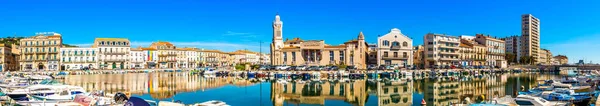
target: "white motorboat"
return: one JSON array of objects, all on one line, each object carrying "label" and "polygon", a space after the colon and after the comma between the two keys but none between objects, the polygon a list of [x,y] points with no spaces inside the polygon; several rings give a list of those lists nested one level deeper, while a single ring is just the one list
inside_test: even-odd
[{"label": "white motorboat", "polygon": [[[33,85],[20,89],[13,90],[13,91],[5,94],[15,101],[29,101],[28,95],[42,97],[55,94],[61,92],[66,89],[70,91],[68,94],[78,94],[85,93],[85,90],[82,88],[77,86],[63,85],[52,85],[36,84],[38,85]],[[45,98],[48,99],[53,99],[51,98]]]},{"label": "white motorboat", "polygon": [[202,103],[199,103],[191,105],[192,106],[231,106],[229,105],[228,105],[224,102],[220,101],[212,100],[211,101],[207,101]]},{"label": "white motorboat", "polygon": [[45,100],[56,101],[69,100],[73,100],[73,97],[74,99],[76,95],[81,94],[85,94],[85,90],[81,87],[75,86],[69,86],[71,87],[66,87],[62,89],[60,89],[60,92],[48,95],[29,95],[33,98],[39,100]]},{"label": "white motorboat", "polygon": [[526,106],[565,106],[568,104],[563,102],[548,101],[540,97],[535,97],[528,95],[518,95],[515,99],[515,101],[517,105]]}]

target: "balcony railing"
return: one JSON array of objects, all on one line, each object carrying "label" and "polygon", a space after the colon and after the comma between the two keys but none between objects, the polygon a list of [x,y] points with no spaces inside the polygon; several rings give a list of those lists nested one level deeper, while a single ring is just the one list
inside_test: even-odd
[{"label": "balcony railing", "polygon": [[129,53],[127,52],[105,52],[102,54],[109,55],[124,55]]},{"label": "balcony railing", "polygon": [[399,56],[397,57],[382,57],[382,59],[391,59],[395,60],[400,59],[408,59],[408,57]]},{"label": "balcony railing", "polygon": [[129,60],[127,59],[100,59],[100,61],[109,62],[123,62]]}]

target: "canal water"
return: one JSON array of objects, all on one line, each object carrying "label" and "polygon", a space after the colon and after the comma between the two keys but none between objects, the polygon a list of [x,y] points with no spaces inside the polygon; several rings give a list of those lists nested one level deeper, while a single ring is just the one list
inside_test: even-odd
[{"label": "canal water", "polygon": [[443,80],[426,78],[422,79],[395,78],[381,81],[370,79],[349,80],[345,79],[324,79],[320,81],[284,81],[247,79],[231,77],[213,78],[206,78],[191,74],[171,72],[172,73],[139,73],[84,75],[68,75],[64,80],[65,84],[80,86],[89,91],[102,90],[107,93],[130,92],[133,96],[151,100],[170,101],[178,101],[188,104],[198,103],[213,100],[219,100],[233,106],[317,106],[321,105],[332,106],[350,106],[354,105],[361,106],[420,106],[423,99],[430,106],[436,106],[460,103],[467,100],[477,102],[505,96],[516,96],[518,91],[526,90],[537,84],[537,80],[553,79],[558,78],[558,75],[534,73],[518,73],[485,75],[484,77],[473,77]]}]

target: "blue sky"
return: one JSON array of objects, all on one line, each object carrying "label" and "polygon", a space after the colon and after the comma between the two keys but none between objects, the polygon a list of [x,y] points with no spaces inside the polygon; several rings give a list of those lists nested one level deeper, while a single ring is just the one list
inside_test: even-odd
[{"label": "blue sky", "polygon": [[600,30],[600,15],[598,15],[600,0],[573,0],[567,1],[531,0],[505,0],[501,1],[473,0],[424,0],[414,1],[392,0],[50,0],[0,0],[0,36],[30,36],[37,32],[57,32],[62,34],[66,44],[88,45],[97,37],[128,37],[134,46],[146,46],[155,41],[171,41],[179,47],[196,47],[229,51],[244,49],[259,51],[259,41],[264,41],[262,51],[269,51],[268,45],[271,41],[272,30],[271,26],[275,13],[279,12],[284,23],[282,35],[286,38],[301,37],[305,39],[323,39],[327,43],[336,45],[348,40],[356,38],[359,32],[363,31],[368,42],[376,43],[376,36],[386,34],[391,28],[398,28],[406,35],[412,38],[415,45],[422,44],[422,36],[429,32],[453,35],[473,35],[480,33],[501,37],[520,34],[520,15],[530,13],[541,20],[541,46],[552,51],[554,55],[561,54],[567,55],[571,62],[581,59],[591,60],[596,63],[600,61],[600,57],[594,54],[600,52]]}]

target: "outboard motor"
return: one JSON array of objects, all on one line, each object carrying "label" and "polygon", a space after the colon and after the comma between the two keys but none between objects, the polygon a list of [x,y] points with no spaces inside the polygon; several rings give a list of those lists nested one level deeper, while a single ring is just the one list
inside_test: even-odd
[{"label": "outboard motor", "polygon": [[128,101],[128,97],[123,93],[119,92],[120,93],[116,93],[114,97],[114,100],[118,103],[123,103],[127,101]]}]

